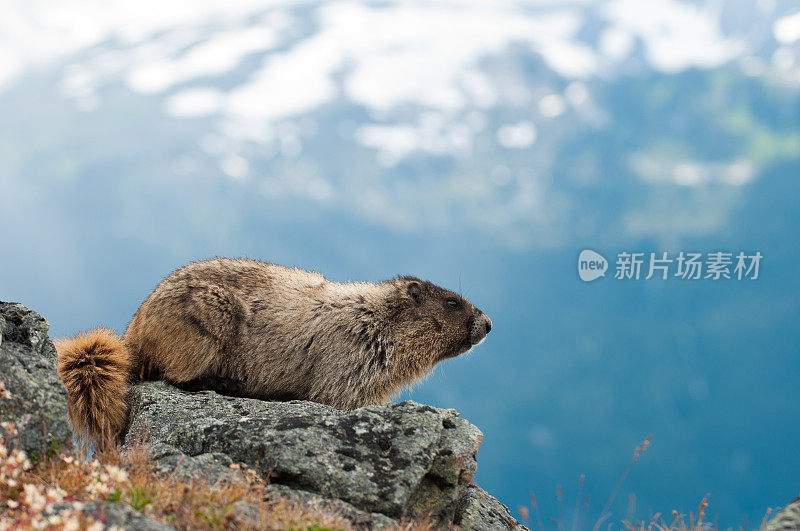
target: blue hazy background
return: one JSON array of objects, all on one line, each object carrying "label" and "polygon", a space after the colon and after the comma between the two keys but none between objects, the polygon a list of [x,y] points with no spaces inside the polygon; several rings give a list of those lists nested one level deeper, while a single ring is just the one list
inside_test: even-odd
[{"label": "blue hazy background", "polygon": [[[800,347],[800,249],[800,11],[792,1],[729,1],[631,0],[547,2],[464,1],[406,2],[109,1],[8,2],[0,7],[0,300],[20,301],[48,318],[55,337],[103,324],[121,330],[159,279],[186,262],[216,256],[246,256],[319,271],[334,280],[379,280],[410,273],[459,291],[494,319],[488,340],[467,356],[445,362],[429,378],[401,397],[457,410],[484,431],[477,482],[515,510],[536,492],[545,521],[557,516],[556,485],[563,485],[568,525],[581,473],[590,499],[588,522],[595,520],[636,447],[648,433],[655,438],[624,484],[610,522],[662,512],[695,510],[705,493],[711,493],[709,514],[724,526],[759,523],[767,507],[785,504],[800,492]],[[614,280],[613,273],[588,285],[577,277],[577,254],[588,247],[613,260],[617,252],[760,251],[764,257],[758,280]]]}]

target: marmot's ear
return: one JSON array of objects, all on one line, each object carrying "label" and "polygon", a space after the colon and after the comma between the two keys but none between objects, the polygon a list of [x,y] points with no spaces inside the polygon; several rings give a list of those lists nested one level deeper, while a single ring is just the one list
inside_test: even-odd
[{"label": "marmot's ear", "polygon": [[407,285],[407,291],[410,296],[417,305],[421,304],[423,300],[422,289],[418,282],[412,281]]}]

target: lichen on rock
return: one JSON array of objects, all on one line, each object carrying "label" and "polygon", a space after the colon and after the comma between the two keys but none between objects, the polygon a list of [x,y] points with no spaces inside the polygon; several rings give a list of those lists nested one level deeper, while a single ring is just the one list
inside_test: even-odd
[{"label": "lichen on rock", "polygon": [[67,415],[66,392],[56,372],[56,350],[48,336],[49,324],[43,317],[20,304],[0,302],[0,378],[11,397],[0,400],[0,422],[9,422],[14,424],[17,435],[9,440],[12,446],[22,449],[32,458],[48,453],[55,453],[72,447],[73,437]]},{"label": "lichen on rock", "polygon": [[[346,504],[368,520],[371,513],[397,520],[427,518],[444,523],[463,521],[479,529],[482,521],[475,505],[492,498],[485,492],[478,498],[471,484],[477,469],[476,454],[482,438],[480,430],[459,416],[457,412],[409,402],[342,411],[323,405],[305,401],[273,402],[224,396],[208,391],[190,393],[179,390],[163,382],[148,382],[135,385],[131,393],[133,413],[125,445],[130,446],[143,439],[153,446],[157,466],[166,473],[195,474],[209,480],[224,472],[229,463],[243,463],[278,486]],[[506,512],[490,521],[508,529],[522,528],[496,499],[489,511]]]},{"label": "lichen on rock", "polygon": [[779,512],[769,521],[765,527],[765,531],[787,531],[800,529],[800,497],[797,497]]},{"label": "lichen on rock", "polygon": [[95,522],[99,523],[102,529],[127,529],[141,531],[168,531],[174,528],[147,516],[126,504],[110,502],[61,502],[56,504],[52,504],[45,509],[45,515],[62,515],[79,513]]}]

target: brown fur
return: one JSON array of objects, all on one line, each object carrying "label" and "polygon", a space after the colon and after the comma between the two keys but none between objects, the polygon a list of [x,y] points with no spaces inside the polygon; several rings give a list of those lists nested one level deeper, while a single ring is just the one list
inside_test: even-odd
[{"label": "brown fur", "polygon": [[115,438],[125,427],[128,407],[126,401],[130,364],[129,355],[122,338],[110,330],[99,328],[78,335],[68,340],[60,340],[55,342],[58,354],[58,373],[69,393],[68,400],[68,411],[74,425],[79,428],[81,437],[87,437],[102,446]]},{"label": "brown fur", "polygon": [[402,388],[428,373],[439,361],[459,355],[481,341],[492,327],[490,319],[459,295],[412,277],[400,277],[379,283],[336,283],[312,272],[245,259],[218,259],[188,264],[165,278],[142,304],[126,330],[124,340],[102,328],[58,343],[59,372],[70,394],[70,412],[77,429],[95,441],[123,432],[127,416],[126,396],[128,380],[163,379],[178,384],[217,379],[241,382],[241,395],[265,399],[306,399],[345,409],[384,403]]}]

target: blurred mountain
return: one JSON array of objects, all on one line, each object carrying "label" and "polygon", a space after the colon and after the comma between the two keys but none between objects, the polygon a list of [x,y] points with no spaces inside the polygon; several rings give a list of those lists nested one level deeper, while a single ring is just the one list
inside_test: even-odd
[{"label": "blurred mountain", "polygon": [[[748,107],[739,79],[784,87],[783,99],[791,99],[800,79],[798,16],[792,16],[793,2],[704,2],[614,0],[609,2],[323,2],[180,2],[128,5],[122,2],[10,2],[0,17],[0,79],[0,103],[6,134],[2,147],[13,154],[3,166],[4,180],[43,169],[47,179],[81,180],[105,159],[115,161],[117,180],[197,181],[229,179],[265,199],[293,198],[318,208],[346,212],[367,223],[405,231],[444,230],[465,225],[515,247],[562,245],[574,236],[596,236],[598,224],[579,195],[621,184],[660,190],[666,183],[688,188],[707,183],[724,197],[698,224],[655,226],[649,211],[630,206],[613,213],[611,222],[623,233],[681,236],[716,230],[724,224],[738,187],[755,179],[766,162],[800,152],[796,131],[770,146],[782,129],[758,123],[760,112]],[[30,162],[18,145],[34,143],[59,170]],[[706,140],[715,150],[698,150],[694,139],[681,136],[689,127],[730,141]],[[148,170],[116,162],[132,151],[147,162]],[[621,142],[611,162],[595,137]],[[621,105],[646,114],[633,117],[614,106],[621,90],[627,92]],[[696,199],[685,208],[690,215],[709,206]],[[638,130],[635,136],[625,129],[632,118]],[[46,138],[37,131],[44,126],[56,130]],[[782,110],[782,99],[765,102]]]}]

